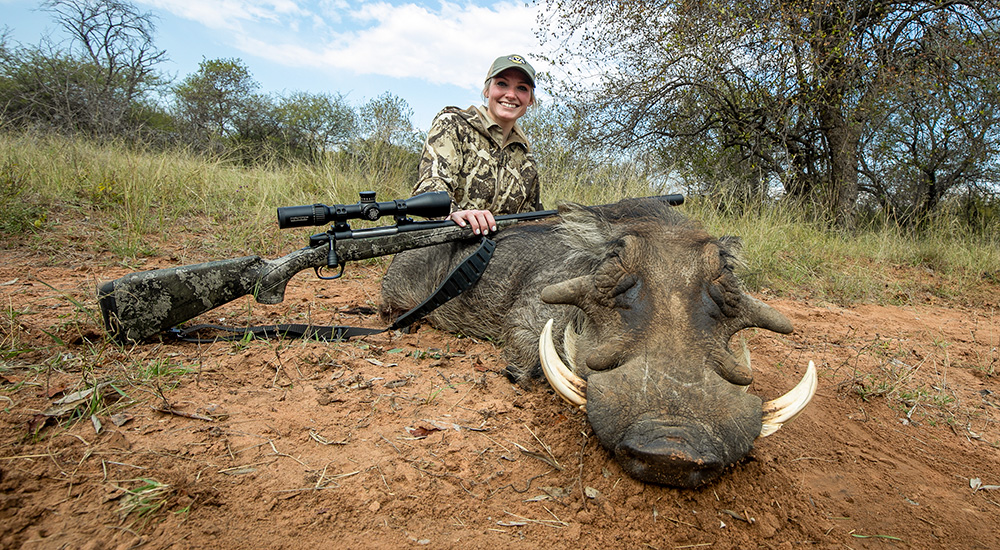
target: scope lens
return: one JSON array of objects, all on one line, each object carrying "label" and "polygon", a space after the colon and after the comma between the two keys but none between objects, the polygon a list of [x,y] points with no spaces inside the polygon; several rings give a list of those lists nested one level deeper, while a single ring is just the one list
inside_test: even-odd
[{"label": "scope lens", "polygon": [[327,206],[320,204],[310,205],[283,207],[278,208],[278,218],[279,228],[287,228],[311,226],[322,225],[327,222]]}]

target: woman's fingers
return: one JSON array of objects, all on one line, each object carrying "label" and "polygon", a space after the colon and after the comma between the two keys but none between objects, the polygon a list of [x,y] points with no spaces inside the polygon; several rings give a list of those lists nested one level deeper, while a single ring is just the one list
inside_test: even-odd
[{"label": "woman's fingers", "polygon": [[488,210],[464,210],[453,212],[449,217],[461,227],[469,226],[476,235],[487,234],[491,231],[496,231],[496,222],[492,213]]}]

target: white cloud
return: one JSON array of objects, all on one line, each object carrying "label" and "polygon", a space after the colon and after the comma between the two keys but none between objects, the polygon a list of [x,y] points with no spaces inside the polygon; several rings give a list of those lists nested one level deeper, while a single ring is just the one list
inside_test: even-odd
[{"label": "white cloud", "polygon": [[[368,7],[365,14],[376,23],[359,31],[346,49],[347,61],[343,66],[359,72],[379,62],[392,76],[418,76],[435,83],[469,86],[480,86],[489,63],[497,56],[515,52],[527,54],[538,47],[532,31],[536,11],[519,3],[498,3],[488,7],[442,3],[437,11],[412,4],[395,7],[384,3]],[[324,57],[335,56],[341,52],[334,50],[325,52]]]},{"label": "white cloud", "polygon": [[476,90],[482,83],[488,64],[497,56],[515,52],[529,55],[538,49],[538,42],[534,35],[536,8],[514,1],[485,4],[439,2],[427,3],[351,2],[344,0],[316,0],[312,2],[284,0],[142,0],[144,4],[228,33],[227,41],[240,50],[287,66],[403,78],[415,78],[435,84],[453,85]]},{"label": "white cloud", "polygon": [[300,17],[307,16],[308,12],[304,10],[293,0],[199,0],[193,2],[189,0],[138,0],[141,5],[169,12],[179,17],[192,20],[212,29],[240,31],[245,22],[263,22],[276,23],[289,16]]}]

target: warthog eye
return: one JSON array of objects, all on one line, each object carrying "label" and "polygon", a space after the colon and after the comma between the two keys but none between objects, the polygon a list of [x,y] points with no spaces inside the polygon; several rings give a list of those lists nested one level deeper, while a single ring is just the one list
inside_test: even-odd
[{"label": "warthog eye", "polygon": [[627,274],[621,278],[611,292],[611,296],[615,297],[627,291],[636,285],[638,278],[633,274]]},{"label": "warthog eye", "polygon": [[639,278],[633,274],[627,274],[621,278],[617,284],[611,291],[611,296],[614,300],[615,307],[629,309],[638,297],[638,286]]},{"label": "warthog eye", "polygon": [[728,283],[723,278],[712,282],[709,286],[708,291],[710,296],[724,314],[728,316],[733,316],[738,305],[739,297],[738,289],[732,288],[734,286]]},{"label": "warthog eye", "polygon": [[739,306],[742,294],[739,283],[733,271],[733,263],[734,257],[725,250],[719,249],[718,262],[719,275],[709,284],[708,293],[712,299],[726,316],[734,316]]}]

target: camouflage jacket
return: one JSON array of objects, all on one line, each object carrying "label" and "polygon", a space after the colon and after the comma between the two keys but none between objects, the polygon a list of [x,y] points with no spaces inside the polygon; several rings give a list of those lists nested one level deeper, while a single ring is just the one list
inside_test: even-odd
[{"label": "camouflage jacket", "polygon": [[452,211],[470,209],[488,209],[496,215],[541,210],[538,173],[525,136],[516,123],[504,144],[500,126],[491,120],[483,107],[472,106],[464,110],[447,106],[434,119],[425,144],[419,168],[419,179],[414,189],[414,194],[433,191],[447,191],[452,198]]}]

